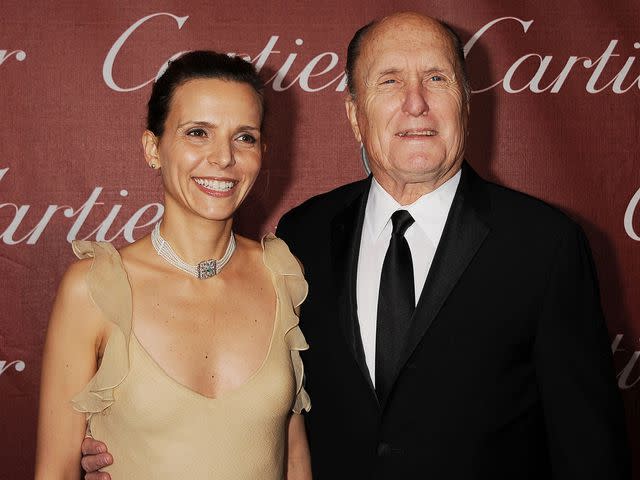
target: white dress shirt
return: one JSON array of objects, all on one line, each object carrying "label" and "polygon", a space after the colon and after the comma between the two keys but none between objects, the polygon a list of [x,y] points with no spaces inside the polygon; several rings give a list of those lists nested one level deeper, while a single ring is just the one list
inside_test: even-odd
[{"label": "white dress shirt", "polygon": [[380,279],[383,262],[389,245],[392,230],[391,215],[398,210],[407,210],[416,221],[406,230],[405,236],[411,251],[414,275],[415,299],[417,304],[445,225],[448,214],[460,180],[460,171],[434,191],[424,195],[412,204],[403,206],[384,190],[374,178],[368,195],[360,246],[357,274],[357,311],[365,357],[372,381],[375,383],[375,362],[377,311]]}]

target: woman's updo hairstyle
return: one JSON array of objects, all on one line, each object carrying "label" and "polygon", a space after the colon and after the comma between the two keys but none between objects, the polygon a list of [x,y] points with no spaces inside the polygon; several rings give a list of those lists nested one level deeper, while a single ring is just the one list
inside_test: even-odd
[{"label": "woman's updo hairstyle", "polygon": [[212,51],[197,50],[186,53],[169,62],[167,69],[154,84],[148,103],[147,124],[147,129],[159,137],[164,133],[164,126],[169,111],[172,98],[176,88],[190,80],[204,78],[218,79],[243,83],[250,85],[257,94],[262,111],[264,111],[264,101],[263,94],[264,84],[252,64],[239,57],[234,57]]}]

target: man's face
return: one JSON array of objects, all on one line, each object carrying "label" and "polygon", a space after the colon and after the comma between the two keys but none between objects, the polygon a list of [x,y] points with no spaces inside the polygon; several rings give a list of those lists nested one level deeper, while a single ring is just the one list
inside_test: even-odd
[{"label": "man's face", "polygon": [[347,99],[347,112],[357,139],[363,143],[368,154],[372,172],[383,188],[403,204],[410,203],[423,194],[433,190],[450,178],[460,167],[464,150],[468,112],[468,106],[464,98],[462,82],[451,40],[439,24],[428,18],[413,14],[400,14],[383,20],[364,36],[355,70],[355,99]]}]

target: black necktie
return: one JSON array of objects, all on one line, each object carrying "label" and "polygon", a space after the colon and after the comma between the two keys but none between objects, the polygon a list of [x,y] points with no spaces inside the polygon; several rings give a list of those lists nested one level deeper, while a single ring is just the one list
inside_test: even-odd
[{"label": "black necktie", "polygon": [[415,304],[413,265],[409,246],[403,234],[415,220],[406,210],[398,210],[391,216],[393,227],[390,243],[383,264],[380,283],[377,314],[375,371],[377,396],[381,402],[385,400],[391,386],[392,378],[405,342]]}]

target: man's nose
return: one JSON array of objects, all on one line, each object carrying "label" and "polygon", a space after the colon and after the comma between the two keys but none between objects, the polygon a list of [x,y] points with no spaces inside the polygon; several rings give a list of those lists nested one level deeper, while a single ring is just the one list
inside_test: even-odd
[{"label": "man's nose", "polygon": [[235,160],[233,146],[228,142],[225,141],[216,143],[207,153],[206,161],[211,165],[216,165],[222,169],[226,168],[235,164]]},{"label": "man's nose", "polygon": [[403,111],[409,115],[416,116],[426,115],[429,110],[426,88],[420,83],[412,83],[406,87],[403,107]]}]

